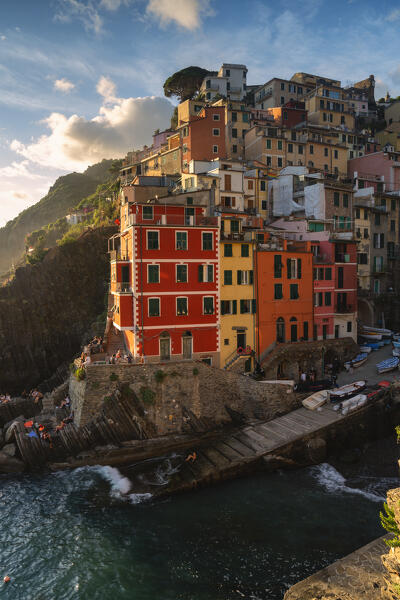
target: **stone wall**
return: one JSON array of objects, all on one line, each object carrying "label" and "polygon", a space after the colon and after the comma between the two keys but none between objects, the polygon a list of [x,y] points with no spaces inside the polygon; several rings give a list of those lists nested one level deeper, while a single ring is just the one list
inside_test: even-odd
[{"label": "stone wall", "polygon": [[238,419],[269,419],[299,407],[299,400],[293,392],[291,386],[268,384],[258,382],[249,377],[232,372],[213,368],[200,362],[172,362],[167,364],[154,364],[136,365],[131,364],[109,365],[89,365],[86,369],[86,379],[80,382],[71,376],[69,390],[77,426],[82,426],[98,415],[103,405],[104,398],[111,396],[116,389],[128,384],[144,407],[147,420],[152,422],[158,435],[182,431],[185,421],[185,410],[189,410],[209,428],[224,426]]},{"label": "stone wall", "polygon": [[341,363],[353,357],[358,353],[359,349],[357,345],[352,338],[341,338],[337,339],[280,344],[265,358],[262,365],[265,371],[267,379],[276,379],[278,375],[278,368],[284,378],[298,380],[299,374],[302,370],[308,371],[312,369],[316,369],[318,378],[324,377],[323,371],[323,367],[330,363],[336,356]]}]

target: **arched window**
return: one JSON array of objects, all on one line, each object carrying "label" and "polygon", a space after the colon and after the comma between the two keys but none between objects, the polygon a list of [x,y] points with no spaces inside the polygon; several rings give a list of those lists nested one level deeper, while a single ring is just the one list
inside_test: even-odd
[{"label": "arched window", "polygon": [[276,324],[276,341],[279,342],[284,343],[285,341],[285,324],[284,319],[280,317],[280,318],[277,319]]},{"label": "arched window", "polygon": [[295,317],[291,317],[290,320],[290,326],[291,338],[291,342],[296,342],[298,338],[297,329],[297,320]]}]

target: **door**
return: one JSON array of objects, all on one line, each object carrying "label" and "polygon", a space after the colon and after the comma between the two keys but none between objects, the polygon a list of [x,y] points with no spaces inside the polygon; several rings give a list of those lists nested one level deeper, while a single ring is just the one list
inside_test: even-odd
[{"label": "door", "polygon": [[160,359],[163,360],[169,360],[170,358],[170,340],[169,336],[168,338],[164,337],[166,338],[160,338]]},{"label": "door", "polygon": [[344,286],[344,280],[343,271],[343,267],[338,267],[338,288],[343,288]]},{"label": "door", "polygon": [[296,342],[297,340],[297,324],[291,324],[291,342]]},{"label": "door", "polygon": [[339,334],[340,328],[339,330],[339,325],[335,325],[335,337],[336,339],[339,338]]},{"label": "door", "polygon": [[191,359],[192,357],[192,337],[186,336],[182,338],[183,342],[183,358],[186,359]]},{"label": "door", "polygon": [[237,349],[242,348],[240,349],[244,350],[246,346],[246,334],[243,332],[237,332]]},{"label": "door", "polygon": [[121,268],[121,291],[128,291],[130,286],[130,269],[129,265],[122,265]]},{"label": "door", "polygon": [[194,207],[185,207],[185,225],[194,225],[194,215],[195,215],[194,211]]},{"label": "door", "polygon": [[224,179],[224,190],[227,191],[231,191],[231,175],[229,174],[225,174]]},{"label": "door", "polygon": [[323,325],[323,339],[326,340],[327,338],[327,325]]}]

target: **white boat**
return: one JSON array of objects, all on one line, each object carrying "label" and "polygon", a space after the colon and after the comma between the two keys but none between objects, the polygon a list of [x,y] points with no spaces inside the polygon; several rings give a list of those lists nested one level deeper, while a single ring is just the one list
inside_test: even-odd
[{"label": "white boat", "polygon": [[362,353],[358,355],[353,359],[344,363],[346,370],[350,370],[350,368],[356,368],[362,365],[366,362],[368,358],[368,354],[366,353]]},{"label": "white boat", "polygon": [[388,329],[382,328],[373,327],[369,326],[361,326],[361,329],[365,332],[369,332],[381,334],[387,336],[392,335],[392,331]]},{"label": "white boat", "polygon": [[341,403],[341,410],[343,416],[363,406],[367,403],[367,395],[363,394],[359,394],[347,400],[346,400]]},{"label": "white boat", "polygon": [[369,332],[361,332],[357,335],[362,338],[367,340],[376,342],[377,341],[381,341],[382,339],[382,334],[375,333]]},{"label": "white boat", "polygon": [[360,347],[360,352],[362,353],[369,354],[372,350],[371,346],[363,345],[361,346]]},{"label": "white boat", "polygon": [[316,392],[302,401],[304,407],[310,410],[315,410],[324,404],[328,399],[330,394],[330,390],[323,390]]},{"label": "white boat", "polygon": [[357,381],[346,385],[334,390],[330,390],[330,397],[331,401],[339,400],[344,399],[356,394],[364,389],[366,385],[366,381],[360,380],[362,381]]},{"label": "white boat", "polygon": [[400,357],[400,348],[394,348],[392,351],[392,355],[395,357]]}]

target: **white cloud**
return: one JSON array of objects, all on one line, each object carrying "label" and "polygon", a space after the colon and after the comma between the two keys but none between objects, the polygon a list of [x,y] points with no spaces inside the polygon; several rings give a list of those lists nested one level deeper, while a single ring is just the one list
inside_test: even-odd
[{"label": "white cloud", "polygon": [[392,22],[397,21],[400,17],[400,9],[394,9],[386,18],[387,21]]},{"label": "white cloud", "polygon": [[125,5],[125,6],[129,5],[130,1],[131,0],[101,0],[100,7],[110,11],[115,11],[119,9],[121,5]]},{"label": "white cloud", "polygon": [[54,89],[55,89],[64,93],[68,93],[74,89],[75,88],[75,84],[65,78],[61,78],[63,79],[58,79],[54,81]]},{"label": "white cloud", "polygon": [[194,30],[200,27],[203,16],[210,16],[214,14],[210,7],[210,0],[149,0],[148,5],[146,10],[147,14],[158,18],[162,26],[166,26],[171,22],[175,22],[182,27],[190,30]]},{"label": "white cloud", "polygon": [[2,41],[4,41],[8,38],[4,35],[0,35],[0,40]]},{"label": "white cloud", "polygon": [[172,113],[172,104],[165,98],[155,97],[133,98],[111,98],[110,94],[115,94],[115,87],[112,81],[102,77],[97,87],[105,98],[97,116],[90,120],[75,114],[69,117],[59,113],[53,113],[43,122],[51,132],[47,135],[43,135],[31,143],[25,144],[18,140],[13,140],[10,147],[13,151],[35,164],[66,170],[81,170],[102,159],[123,157],[129,149],[138,148],[150,142],[153,131],[158,128],[162,129],[167,127]]},{"label": "white cloud", "polygon": [[116,100],[116,87],[114,82],[109,78],[102,76],[99,80],[96,87],[97,92],[103,97],[105,102],[108,103],[112,102]]},{"label": "white cloud", "polygon": [[86,31],[93,31],[97,36],[103,32],[103,20],[93,2],[89,0],[86,2],[79,0],[59,0],[59,9],[55,16],[55,20],[62,22],[69,23],[74,18],[80,21],[83,25]]}]

